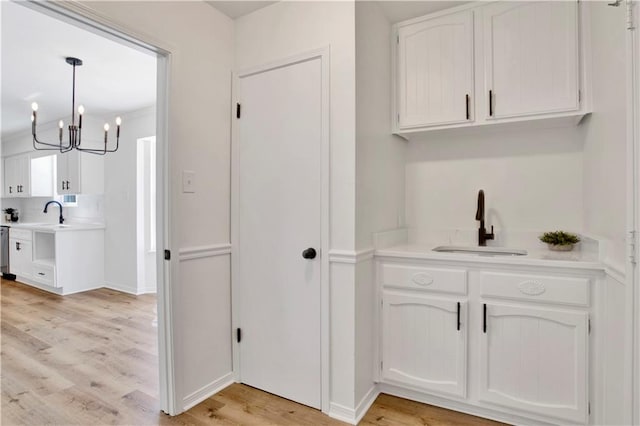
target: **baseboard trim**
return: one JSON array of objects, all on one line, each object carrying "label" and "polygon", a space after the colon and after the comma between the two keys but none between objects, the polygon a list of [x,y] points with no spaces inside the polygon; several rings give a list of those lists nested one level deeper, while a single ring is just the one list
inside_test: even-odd
[{"label": "baseboard trim", "polygon": [[358,424],[366,414],[377,398],[380,392],[379,393],[378,387],[374,385],[370,389],[367,393],[361,400],[356,407],[355,412],[355,424]]},{"label": "baseboard trim", "polygon": [[132,287],[125,285],[117,283],[105,281],[104,284],[104,288],[105,288],[125,293],[132,295],[138,295],[142,293],[138,292],[136,287]]},{"label": "baseboard trim", "polygon": [[190,394],[183,399],[183,411],[186,411],[232,384],[235,382],[234,376],[232,372],[230,372],[206,385],[194,392]]}]

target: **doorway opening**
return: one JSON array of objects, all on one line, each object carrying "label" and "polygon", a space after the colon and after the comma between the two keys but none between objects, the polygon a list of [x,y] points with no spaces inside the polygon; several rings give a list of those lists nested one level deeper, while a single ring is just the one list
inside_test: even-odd
[{"label": "doorway opening", "polygon": [[[37,223],[51,225],[58,220],[57,208],[43,213],[44,202],[54,200],[60,202],[60,215],[66,222],[55,231],[24,227],[22,237],[30,240],[24,261],[18,284],[2,280],[3,297],[6,289],[15,296],[24,291],[35,306],[38,298],[55,302],[53,307],[44,306],[51,321],[67,334],[54,342],[48,342],[41,336],[42,344],[59,354],[67,350],[75,352],[76,358],[61,356],[65,359],[82,359],[80,352],[93,355],[87,364],[79,364],[78,369],[93,370],[93,379],[85,383],[74,368],[55,368],[62,382],[72,383],[80,395],[91,394],[105,402],[107,395],[114,396],[123,388],[110,381],[109,374],[132,378],[140,386],[126,395],[132,398],[145,399],[150,412],[175,414],[177,410],[173,389],[173,361],[170,301],[170,263],[161,260],[156,247],[169,247],[167,172],[167,104],[169,51],[131,36],[102,18],[92,17],[84,8],[70,4],[2,2],[2,133],[0,177],[2,181],[1,209],[12,207],[19,211],[21,224]],[[41,101],[43,139],[49,131],[48,139],[56,141],[57,100],[67,106],[71,86],[63,83],[42,61],[44,55],[23,55],[38,61],[39,66],[6,60],[8,46],[21,39],[38,40],[43,50],[56,55],[61,48],[76,49],[89,39],[102,39],[133,55],[144,55],[152,61],[153,76],[148,73],[138,83],[151,83],[154,91],[152,103],[131,105],[132,94],[101,88],[115,73],[106,75],[96,59],[103,48],[88,48],[83,70],[84,88],[77,94],[85,99],[87,111],[82,128],[97,127],[101,133],[103,120],[113,120],[114,108],[123,120],[119,151],[102,157],[85,154],[36,151],[24,148],[32,143],[28,119],[29,103],[44,94],[35,89],[18,98],[27,108],[26,122],[29,129],[11,126],[11,108],[4,108],[16,99],[10,97],[11,77],[27,70],[47,70],[41,78],[24,78],[42,86],[52,80],[65,89],[56,95],[57,88],[50,89],[56,101]],[[93,225],[94,235],[103,234],[90,242],[93,259],[102,258],[104,268],[76,260],[69,276],[79,276],[82,269],[105,272],[94,289],[74,287],[61,273],[64,259],[77,259],[60,246],[62,226],[67,236]],[[133,268],[133,287],[106,278],[107,269],[119,275],[124,270],[109,268],[107,252],[118,256],[129,247],[144,254]],[[26,166],[29,190],[20,197],[6,196],[6,159],[10,157],[21,160]],[[47,20],[69,27],[69,33],[81,31],[82,36],[69,36],[77,45],[68,45],[52,38],[60,31],[49,31],[46,37],[28,37],[27,22]],[[65,164],[72,162],[83,189],[65,193],[56,188]],[[138,202],[138,140],[145,139],[146,154],[142,189],[147,196]],[[129,222],[133,245],[121,238],[123,230],[109,216],[113,211],[118,212],[124,206],[134,214],[118,219]],[[119,308],[133,305],[138,297],[153,315],[131,313]],[[131,366],[145,365],[146,378],[127,371],[127,359],[132,359]],[[3,362],[3,378],[11,370],[18,373],[21,367]],[[104,103],[90,97],[100,92],[113,96]],[[147,342],[147,349],[124,346],[130,341]],[[8,10],[30,15],[28,19],[13,19]],[[39,368],[46,370],[58,365],[42,359]],[[141,231],[137,232],[139,203],[143,209]],[[12,22],[20,27],[17,34],[6,33]],[[88,81],[93,75],[102,78],[97,87]],[[98,302],[98,309],[91,315],[90,302]],[[107,345],[93,345],[100,339],[114,343]],[[92,335],[88,342],[73,338]],[[41,277],[50,273],[53,278],[48,282]],[[157,296],[136,296],[157,291]],[[104,312],[114,313],[112,317],[103,319]],[[149,127],[135,126],[145,120]],[[69,317],[88,320],[70,322]],[[123,170],[130,172],[125,182]],[[24,325],[31,330],[26,317]],[[128,147],[122,142],[129,137]],[[131,75],[131,67],[123,68]],[[122,331],[114,336],[107,333]]]}]

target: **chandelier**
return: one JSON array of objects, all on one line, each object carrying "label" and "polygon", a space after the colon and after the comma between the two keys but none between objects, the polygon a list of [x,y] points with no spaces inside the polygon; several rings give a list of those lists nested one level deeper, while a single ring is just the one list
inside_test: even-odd
[{"label": "chandelier", "polygon": [[100,155],[104,155],[118,150],[119,142],[121,118],[117,116],[115,120],[116,126],[116,138],[115,147],[111,148],[108,147],[108,140],[109,124],[105,122],[104,129],[104,148],[90,148],[81,146],[82,126],[82,118],[85,111],[84,106],[80,105],[77,110],[78,114],[78,122],[76,126],[75,91],[75,80],[76,66],[82,66],[82,60],[72,57],[67,57],[65,61],[73,67],[72,106],[72,111],[71,122],[68,126],[68,140],[63,143],[64,123],[61,119],[59,122],[59,143],[49,143],[38,140],[36,133],[38,103],[32,103],[32,113],[31,117],[32,125],[33,146],[35,150],[59,150],[62,154],[74,150]]}]

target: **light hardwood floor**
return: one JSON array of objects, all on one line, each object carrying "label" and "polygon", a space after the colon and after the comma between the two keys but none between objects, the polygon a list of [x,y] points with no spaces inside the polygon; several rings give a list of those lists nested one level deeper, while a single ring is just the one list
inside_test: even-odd
[{"label": "light hardwood floor", "polygon": [[[329,418],[318,411],[241,384],[235,384],[179,416],[170,417],[160,413],[157,398],[158,390],[157,331],[155,323],[155,297],[151,295],[132,296],[115,291],[103,289],[62,297],[38,290],[23,284],[1,280],[1,425],[103,425],[338,425],[342,423]],[[490,421],[381,394],[360,424],[367,425],[495,425]]]}]

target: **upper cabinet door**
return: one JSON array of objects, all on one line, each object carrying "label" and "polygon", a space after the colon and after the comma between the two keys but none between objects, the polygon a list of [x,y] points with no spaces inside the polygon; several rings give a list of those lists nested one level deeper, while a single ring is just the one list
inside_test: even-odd
[{"label": "upper cabinet door", "polygon": [[451,124],[472,121],[473,81],[473,11],[464,11],[400,27],[398,31],[398,64],[397,68],[398,122],[398,128],[408,128]]},{"label": "upper cabinet door", "polygon": [[534,2],[498,2],[482,8],[483,20],[486,93],[488,99],[487,118],[502,118],[579,110],[579,54],[578,31],[578,3],[574,1],[538,1]]}]

